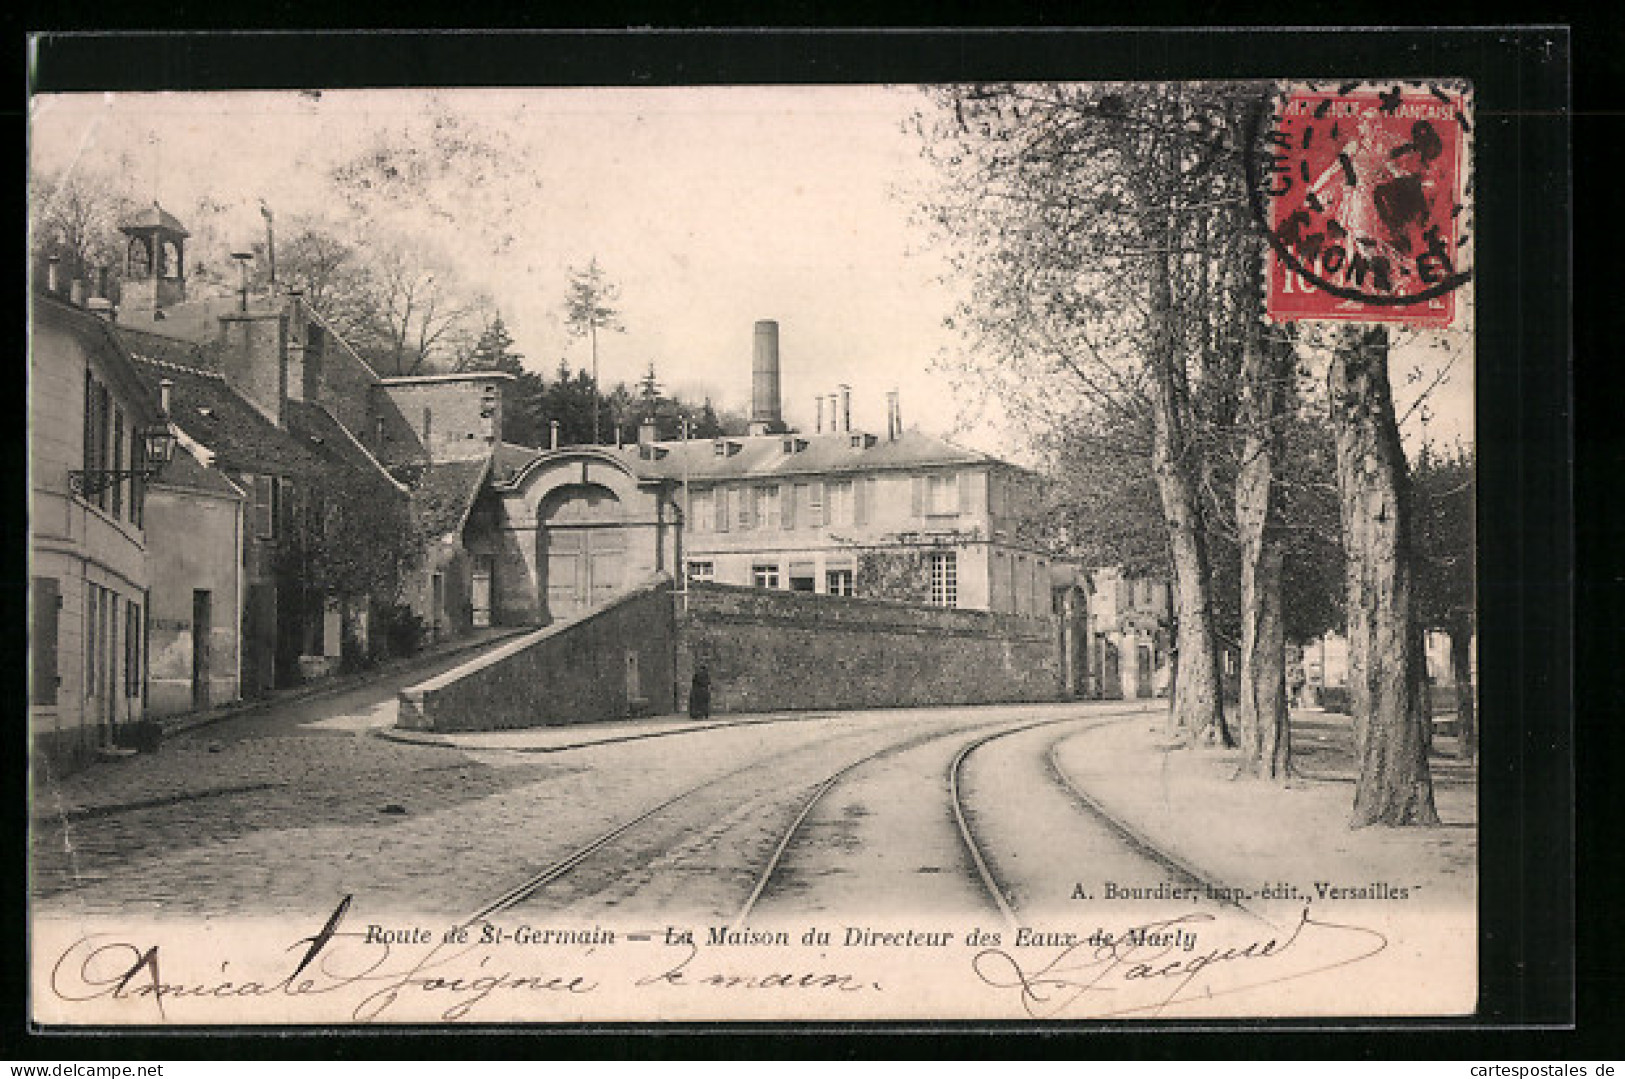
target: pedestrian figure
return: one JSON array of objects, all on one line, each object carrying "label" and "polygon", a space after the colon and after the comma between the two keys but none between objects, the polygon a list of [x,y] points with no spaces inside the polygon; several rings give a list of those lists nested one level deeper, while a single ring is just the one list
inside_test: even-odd
[{"label": "pedestrian figure", "polygon": [[710,674],[706,665],[700,664],[695,669],[692,679],[689,700],[689,716],[694,719],[704,719],[709,717],[711,708]]}]

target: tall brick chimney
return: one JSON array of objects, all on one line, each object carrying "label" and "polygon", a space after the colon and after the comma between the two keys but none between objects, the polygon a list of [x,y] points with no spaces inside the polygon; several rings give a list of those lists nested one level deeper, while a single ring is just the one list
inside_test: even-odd
[{"label": "tall brick chimney", "polygon": [[753,436],[779,432],[783,428],[780,398],[779,326],[775,320],[760,320],[755,323],[752,390],[752,408],[749,431]]}]

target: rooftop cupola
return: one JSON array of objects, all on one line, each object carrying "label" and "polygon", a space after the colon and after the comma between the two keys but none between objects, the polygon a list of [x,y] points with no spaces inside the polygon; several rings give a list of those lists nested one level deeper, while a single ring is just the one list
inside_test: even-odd
[{"label": "rooftop cupola", "polygon": [[129,316],[153,318],[162,308],[185,301],[185,242],[190,234],[179,221],[155,201],[150,207],[140,211],[120,225],[120,229],[128,238],[125,257],[122,309]]}]

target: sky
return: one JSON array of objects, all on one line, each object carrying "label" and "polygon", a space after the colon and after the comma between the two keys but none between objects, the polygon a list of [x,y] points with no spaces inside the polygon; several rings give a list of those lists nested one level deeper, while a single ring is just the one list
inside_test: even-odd
[{"label": "sky", "polygon": [[[986,451],[1022,458],[1023,446],[984,395],[944,377],[936,361],[955,359],[960,343],[941,323],[953,303],[942,260],[910,217],[912,193],[931,180],[903,124],[924,99],[913,87],[841,86],[434,91],[441,107],[491,133],[523,168],[491,180],[503,190],[463,192],[470,214],[507,199],[502,225],[512,239],[498,251],[446,223],[431,224],[465,276],[491,293],[528,366],[551,375],[562,357],[579,369],[589,362],[588,345],[568,334],[561,313],[569,272],[595,257],[619,289],[623,331],[599,338],[600,379],[634,383],[653,361],[666,391],[746,412],[755,321],[779,322],[783,408],[788,422],[812,430],[816,396],[851,385],[855,427],[885,429],[885,392],[898,389],[905,423]],[[56,95],[33,99],[30,129],[33,168],[121,170],[175,213],[205,196],[224,206],[243,232],[259,229],[259,199],[287,216],[318,208],[331,196],[320,183],[326,167],[354,152],[379,127],[406,133],[425,116],[427,91],[385,91]],[[1393,364],[1400,411],[1441,364],[1450,370],[1427,408],[1430,436],[1471,438],[1472,364],[1468,329],[1423,337]],[[1418,383],[1401,376],[1416,365],[1429,371]],[[1421,431],[1417,409],[1406,426],[1411,440]]]}]

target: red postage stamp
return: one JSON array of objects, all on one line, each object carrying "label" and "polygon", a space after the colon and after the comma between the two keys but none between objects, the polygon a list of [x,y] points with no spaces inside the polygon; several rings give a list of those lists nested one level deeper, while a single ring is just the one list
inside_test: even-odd
[{"label": "red postage stamp", "polygon": [[1267,261],[1267,314],[1274,321],[1317,320],[1386,321],[1433,327],[1449,326],[1456,315],[1455,291],[1468,279],[1467,180],[1471,124],[1469,92],[1456,83],[1294,87],[1260,112],[1250,144],[1249,181],[1254,211],[1273,248]]}]

